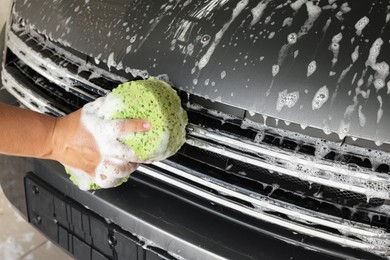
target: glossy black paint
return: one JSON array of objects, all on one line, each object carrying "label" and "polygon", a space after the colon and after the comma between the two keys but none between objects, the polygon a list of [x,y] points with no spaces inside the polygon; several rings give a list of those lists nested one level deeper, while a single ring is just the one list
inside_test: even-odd
[{"label": "glossy black paint", "polygon": [[[374,81],[380,76],[367,62],[370,50],[377,39],[383,40],[376,62],[390,62],[388,7],[384,1],[332,1],[324,0],[312,2],[302,1],[275,1],[219,0],[197,1],[186,0],[168,1],[156,0],[110,1],[86,1],[82,0],[54,1],[27,0],[16,2],[15,12],[42,33],[58,41],[107,64],[112,69],[116,68],[125,73],[126,69],[139,69],[151,75],[167,74],[176,87],[203,97],[268,116],[270,121],[278,119],[320,129],[327,127],[331,132],[339,133],[342,139],[346,135],[385,143],[390,141],[388,133],[389,121],[386,115],[390,112],[386,83],[390,80],[386,73],[381,87],[374,87]],[[329,91],[328,100],[317,110],[312,107],[313,98],[324,85]],[[290,107],[286,104],[277,106],[277,100],[291,98],[290,93],[300,94],[295,104]],[[370,20],[360,34],[355,27],[358,21],[366,16]],[[307,69],[314,60],[316,64],[315,70],[310,76]],[[287,42],[290,33],[296,33],[296,43]],[[331,49],[339,44],[338,54]],[[365,98],[361,91],[370,92]],[[340,32],[343,38],[336,38]]]}]

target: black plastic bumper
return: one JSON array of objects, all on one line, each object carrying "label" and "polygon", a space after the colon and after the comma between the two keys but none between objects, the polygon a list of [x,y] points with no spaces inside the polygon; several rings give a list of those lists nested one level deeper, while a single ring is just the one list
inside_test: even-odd
[{"label": "black plastic bumper", "polygon": [[[264,224],[252,219],[245,219],[236,212],[229,212],[217,205],[213,205],[197,198],[171,188],[167,184],[160,183],[139,173],[133,175],[129,182],[118,188],[93,192],[85,192],[80,190],[69,181],[58,163],[49,161],[8,157],[4,156],[0,158],[2,168],[2,186],[9,199],[28,217],[29,221],[51,239],[79,259],[147,259],[172,258],[176,255],[189,259],[217,259],[221,258],[236,259],[327,259],[346,258],[375,259],[372,255],[335,246],[325,254],[324,248],[302,247],[303,243],[310,243],[310,237],[302,238],[297,234],[297,241],[283,241],[269,232],[269,227],[261,229]],[[233,218],[236,214],[238,219]]]}]

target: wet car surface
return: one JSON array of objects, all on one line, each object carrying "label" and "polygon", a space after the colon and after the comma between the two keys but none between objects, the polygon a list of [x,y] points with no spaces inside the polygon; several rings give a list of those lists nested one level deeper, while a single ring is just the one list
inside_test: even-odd
[{"label": "wet car surface", "polygon": [[[387,102],[389,84],[389,6],[381,1],[247,1],[210,0],[206,1],[49,1],[27,0],[15,2],[6,37],[6,47],[2,79],[4,87],[23,105],[36,111],[62,116],[107,93],[121,82],[154,76],[170,82],[178,92],[189,115],[190,123],[187,128],[187,143],[178,154],[163,162],[142,166],[124,187],[92,193],[80,191],[70,183],[61,166],[55,163],[28,159],[3,157],[1,161],[8,173],[2,182],[9,194],[33,223],[37,216],[46,215],[47,224],[34,223],[74,255],[88,251],[92,259],[95,251],[104,257],[116,259],[122,247],[112,242],[122,234],[137,245],[141,254],[153,253],[167,258],[212,259],[216,258],[253,259],[278,257],[371,258],[387,256],[389,241],[388,227],[389,173]],[[73,212],[88,223],[78,227],[71,212],[60,222],[56,211],[63,201],[66,211]],[[50,210],[41,213],[37,203],[47,196]],[[38,186],[45,190],[44,195],[35,196],[28,192]],[[75,249],[76,240],[86,244],[84,250]],[[27,190],[21,197],[15,196],[15,188]],[[270,249],[276,245],[287,249],[283,253]],[[110,237],[100,243],[95,237]],[[65,244],[59,234],[66,234]],[[127,197],[137,198],[128,202]]]}]

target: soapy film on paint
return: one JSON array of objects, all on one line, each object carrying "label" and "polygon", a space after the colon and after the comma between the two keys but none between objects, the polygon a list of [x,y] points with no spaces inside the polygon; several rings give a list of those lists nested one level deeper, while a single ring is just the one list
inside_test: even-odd
[{"label": "soapy film on paint", "polygon": [[[355,65],[366,59],[365,52],[366,46],[373,43],[365,35],[373,20],[370,13],[365,13],[360,17],[355,17],[352,24],[338,26],[345,18],[358,12],[358,6],[351,2],[326,1],[319,3],[302,0],[290,1],[277,5],[270,1],[239,1],[230,4],[226,1],[213,0],[199,5],[188,14],[193,18],[207,19],[212,24],[217,24],[213,20],[218,12],[226,12],[226,20],[217,27],[214,33],[200,31],[198,35],[188,38],[188,33],[195,28],[189,19],[179,18],[170,24],[174,29],[175,23],[184,22],[186,33],[170,36],[187,41],[185,46],[191,46],[190,52],[193,57],[193,77],[187,87],[196,94],[200,91],[208,93],[207,97],[214,101],[219,101],[234,105],[236,100],[241,102],[244,95],[251,105],[256,98],[261,105],[263,100],[273,100],[278,103],[279,93],[286,89],[285,84],[282,80],[287,70],[283,67],[289,65],[291,59],[298,60],[305,56],[306,64],[311,64],[305,73],[307,77],[314,78],[325,69],[330,78],[335,77],[338,85],[326,84],[331,97],[320,106],[324,109],[314,109],[323,115],[327,111],[334,121],[324,120],[318,116],[314,117],[309,126],[322,128],[325,133],[338,132],[340,137],[355,134],[355,124],[361,125],[359,119],[359,105],[368,122],[365,127],[369,124],[374,111],[376,116],[375,124],[383,124],[382,115],[387,110],[376,100],[376,111],[367,107],[366,103],[360,101],[360,96],[367,100],[371,98],[378,100],[382,94],[373,95],[374,91],[378,92],[389,86],[387,61],[379,61],[373,66],[366,64],[375,71],[356,72]],[[240,28],[249,33],[243,40],[251,41],[255,44],[271,41],[275,49],[280,48],[277,59],[268,55],[257,55],[256,62],[244,60],[245,52],[238,58],[243,67],[252,64],[257,69],[260,63],[266,66],[271,83],[267,92],[267,87],[262,86],[263,92],[258,90],[260,82],[252,77],[249,83],[241,84],[248,91],[245,95],[231,90],[224,92],[224,88],[219,80],[200,78],[206,66],[210,66],[212,58],[217,57],[222,46],[234,46],[236,37],[227,34],[235,27]],[[113,29],[122,26],[129,43],[122,51],[93,54],[100,60],[105,61],[129,73],[131,69],[126,67],[122,53],[130,55],[140,51],[146,39],[152,37],[153,31],[163,20],[164,15],[168,18],[177,8],[190,7],[194,2],[188,1],[181,3],[167,3],[156,9],[158,18],[144,21],[138,20],[134,27],[123,17],[116,18],[104,34],[113,39],[120,35]],[[279,113],[280,105],[272,106],[250,105],[250,111],[306,125],[295,113],[290,113],[288,119],[285,114],[286,109],[299,110],[306,112],[308,108],[313,108],[312,101],[316,98],[314,89],[304,94],[301,89],[288,89],[289,93],[299,91],[300,98],[293,107],[284,106],[284,110]],[[298,46],[311,34],[326,42],[327,50],[332,55],[330,68],[324,68],[322,61],[312,56],[308,59],[309,51],[300,50]],[[349,78],[350,73],[354,74],[356,91],[351,91],[351,103],[344,102],[345,117],[339,117],[335,110],[329,109],[331,103],[344,98],[346,85],[345,79]],[[340,69],[342,49],[349,44],[353,47],[349,50],[352,63]],[[226,71],[218,78],[223,79],[237,78],[235,72],[239,70],[239,64],[231,70],[222,66],[219,71]],[[68,26],[73,23],[77,17],[66,16],[63,23]],[[295,26],[301,13],[307,14],[299,27]],[[331,38],[325,37],[328,28],[335,32]],[[370,94],[364,85],[371,82],[373,89]],[[263,36],[258,36],[250,29],[259,29]],[[149,68],[158,69],[160,65],[155,62]],[[390,20],[388,14],[384,14],[384,23]],[[199,36],[201,45],[196,44],[195,36]],[[277,19],[282,11],[288,16]],[[78,12],[82,11],[76,5],[71,7]],[[283,35],[283,41],[272,41]],[[209,91],[202,91],[203,87],[213,88]],[[349,29],[353,29],[353,34],[345,34]],[[191,60],[186,55],[187,63]],[[321,19],[328,14],[327,19]],[[313,87],[319,89],[322,85]],[[145,11],[153,10],[148,7]],[[110,43],[106,46],[110,50]],[[182,89],[186,86],[177,86]],[[144,26],[150,23],[150,27]],[[358,93],[356,99],[354,93]]]}]

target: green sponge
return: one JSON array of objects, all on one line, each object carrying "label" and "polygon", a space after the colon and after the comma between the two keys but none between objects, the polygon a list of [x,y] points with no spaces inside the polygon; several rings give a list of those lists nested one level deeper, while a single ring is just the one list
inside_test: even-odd
[{"label": "green sponge", "polygon": [[120,141],[132,148],[141,161],[150,161],[162,160],[177,152],[183,144],[185,140],[185,127],[188,122],[186,111],[181,106],[180,99],[175,90],[171,88],[168,84],[162,81],[151,78],[147,80],[131,81],[120,85],[112,91],[112,94],[120,98],[124,106],[113,114],[112,119],[145,119],[151,122],[152,127],[150,131],[133,133]]},{"label": "green sponge", "polygon": [[[150,131],[132,133],[121,138],[119,141],[133,149],[135,155],[139,158],[139,162],[145,162],[145,163],[162,160],[175,154],[185,142],[185,128],[188,122],[186,111],[182,108],[180,99],[175,90],[165,82],[153,78],[146,80],[133,81],[121,84],[104,98],[116,101],[107,107],[95,102],[102,102],[98,100],[90,104],[100,108],[95,112],[100,118],[108,120],[113,119],[144,119],[149,121],[152,126]],[[86,174],[81,174],[78,170],[66,168],[66,172],[70,175],[70,180],[84,190],[94,190],[102,188],[94,181],[97,181]],[[127,181],[129,176],[121,179],[115,179],[112,186],[118,186]]]}]

